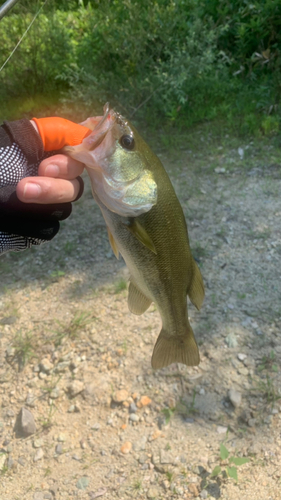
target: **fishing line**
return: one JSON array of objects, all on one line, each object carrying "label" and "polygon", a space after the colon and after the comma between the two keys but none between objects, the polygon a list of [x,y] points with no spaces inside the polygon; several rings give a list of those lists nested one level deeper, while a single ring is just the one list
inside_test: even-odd
[{"label": "fishing line", "polygon": [[9,61],[13,55],[24,38],[33,24],[40,12],[43,8],[47,2],[49,0],[45,0],[43,4],[41,6],[24,33],[18,42],[13,50],[4,63],[0,69],[0,74],[1,72]]}]

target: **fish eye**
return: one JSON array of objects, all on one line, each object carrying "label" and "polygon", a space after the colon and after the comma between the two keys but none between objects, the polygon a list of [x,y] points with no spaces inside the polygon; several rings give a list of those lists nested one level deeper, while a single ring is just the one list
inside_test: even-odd
[{"label": "fish eye", "polygon": [[120,141],[119,141],[122,147],[130,151],[134,149],[135,143],[134,139],[132,136],[128,135],[123,135],[120,139]]}]

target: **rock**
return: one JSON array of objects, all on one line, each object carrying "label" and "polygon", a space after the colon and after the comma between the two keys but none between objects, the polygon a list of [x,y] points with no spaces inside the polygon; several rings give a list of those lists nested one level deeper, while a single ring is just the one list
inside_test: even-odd
[{"label": "rock", "polygon": [[33,496],[33,500],[44,500],[44,493],[42,492],[36,491],[38,492],[35,492]]},{"label": "rock", "polygon": [[215,173],[222,174],[224,174],[226,171],[226,169],[222,167],[217,167],[214,169]]},{"label": "rock", "polygon": [[18,462],[21,466],[25,466],[26,465],[26,461],[25,461],[24,457],[20,457],[18,458]]},{"label": "rock", "polygon": [[53,500],[53,496],[51,492],[49,491],[45,491],[44,494],[44,500]]},{"label": "rock", "polygon": [[238,369],[238,373],[244,376],[247,376],[249,374],[249,370],[245,367],[242,367]]},{"label": "rock", "polygon": [[39,367],[40,371],[44,372],[44,373],[48,374],[52,371],[53,367],[53,365],[48,358],[44,358],[39,364]]},{"label": "rock", "polygon": [[66,368],[68,368],[70,364],[70,361],[68,360],[66,361],[62,361],[58,363],[54,369],[54,371],[58,373],[62,372],[66,370]]},{"label": "rock", "polygon": [[242,353],[238,353],[237,357],[239,361],[244,362],[247,357],[247,355]]},{"label": "rock", "polygon": [[35,448],[39,448],[43,446],[44,444],[44,443],[43,439],[39,438],[40,439],[35,439],[33,442],[34,449]]},{"label": "rock", "polygon": [[5,465],[6,459],[6,454],[4,453],[0,453],[0,471],[2,471]]},{"label": "rock", "polygon": [[15,467],[15,463],[12,457],[10,455],[7,462],[7,466],[9,470]]},{"label": "rock", "polygon": [[139,456],[138,461],[139,463],[143,465],[147,460],[147,455],[144,453],[143,453]]},{"label": "rock", "polygon": [[50,398],[53,399],[57,399],[59,398],[61,394],[61,390],[57,387],[55,387],[55,389],[54,387],[50,393]]},{"label": "rock", "polygon": [[238,343],[236,336],[234,333],[229,333],[225,339],[225,341],[229,348],[233,348],[237,347]]},{"label": "rock", "polygon": [[93,500],[102,496],[106,494],[107,490],[106,488],[101,488],[103,489],[100,489],[95,492],[90,492],[89,495],[90,500]]},{"label": "rock", "polygon": [[242,397],[241,393],[237,391],[233,388],[231,388],[228,392],[228,396],[231,402],[235,408],[239,407],[241,404]]},{"label": "rock", "polygon": [[199,496],[199,492],[197,486],[194,484],[192,483],[188,485],[188,489],[191,494],[195,497],[198,497]]},{"label": "rock", "polygon": [[134,441],[133,447],[134,451],[141,451],[145,450],[147,441],[147,437],[145,436],[143,436],[143,437],[135,442]]},{"label": "rock", "polygon": [[130,421],[134,422],[138,422],[140,417],[136,414],[135,413],[131,413],[133,414],[130,414],[129,419]]},{"label": "rock", "polygon": [[159,489],[155,488],[156,487],[153,487],[149,488],[149,489],[147,493],[147,498],[150,499],[155,500],[153,499],[158,500],[160,497],[160,493]]},{"label": "rock", "polygon": [[26,437],[31,435],[35,433],[36,431],[36,427],[34,418],[31,412],[25,408],[23,406],[17,417],[14,429],[17,437]]},{"label": "rock", "polygon": [[78,380],[73,380],[69,385],[68,387],[68,391],[71,398],[73,398],[79,394],[83,391],[85,387],[83,382]]},{"label": "rock", "polygon": [[89,478],[85,477],[82,477],[77,481],[76,486],[78,489],[84,490],[88,487],[89,483]]},{"label": "rock", "polygon": [[34,408],[35,406],[35,397],[32,393],[28,393],[27,398],[26,396],[26,400],[25,402],[27,406]]},{"label": "rock", "polygon": [[132,413],[136,413],[138,409],[135,403],[133,402],[132,402],[129,407],[129,412]]},{"label": "rock", "polygon": [[130,453],[130,452],[132,448],[132,443],[128,441],[126,442],[125,442],[122,446],[120,451],[124,454],[126,454]]},{"label": "rock", "polygon": [[126,401],[129,396],[129,392],[124,389],[123,389],[116,391],[113,396],[113,401],[118,404],[123,402]]},{"label": "rock", "polygon": [[65,442],[66,440],[66,436],[62,433],[57,437],[57,441],[60,442]]},{"label": "rock", "polygon": [[217,426],[217,431],[219,434],[223,434],[227,432],[228,428],[224,426]]},{"label": "rock", "polygon": [[82,449],[86,449],[87,448],[87,444],[85,439],[81,439],[80,441],[80,445]]},{"label": "rock", "polygon": [[200,498],[205,500],[206,498],[207,500],[208,494],[207,490],[202,490],[200,493]]},{"label": "rock", "polygon": [[151,404],[151,399],[147,396],[142,396],[138,402],[137,403],[137,407],[139,408],[143,408],[141,407],[146,406],[150,404]]},{"label": "rock", "polygon": [[238,154],[240,158],[240,160],[243,160],[244,158],[244,149],[241,147],[239,147],[238,150]]},{"label": "rock", "polygon": [[41,448],[39,448],[36,452],[34,456],[33,461],[36,462],[42,459],[44,455],[43,449]]},{"label": "rock", "polygon": [[161,451],[160,449],[160,463],[163,464],[168,464],[173,463],[173,459],[174,460],[171,454],[167,451],[162,449]]},{"label": "rock", "polygon": [[59,455],[63,453],[63,447],[61,443],[59,443],[56,445],[55,452],[55,453]]}]

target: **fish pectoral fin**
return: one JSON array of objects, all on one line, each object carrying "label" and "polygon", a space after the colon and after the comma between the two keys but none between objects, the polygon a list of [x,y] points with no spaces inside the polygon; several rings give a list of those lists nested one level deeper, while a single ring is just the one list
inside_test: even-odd
[{"label": "fish pectoral fin", "polygon": [[110,230],[107,225],[108,236],[111,247],[113,252],[117,259],[119,259],[119,251],[117,245],[113,236]]},{"label": "fish pectoral fin", "polygon": [[175,362],[183,363],[188,366],[195,366],[199,364],[200,361],[199,350],[190,324],[186,336],[180,336],[170,335],[162,328],[154,348],[151,363],[153,369],[157,369],[165,367]]},{"label": "fish pectoral fin", "polygon": [[157,252],[154,244],[151,238],[144,227],[134,218],[130,218],[129,217],[128,222],[124,223],[125,227],[146,247],[154,253],[157,254]]},{"label": "fish pectoral fin", "polygon": [[148,308],[150,305],[152,301],[145,296],[139,289],[137,286],[135,286],[131,281],[129,285],[128,296],[128,305],[129,309],[133,314],[140,315],[144,313]]},{"label": "fish pectoral fin", "polygon": [[203,281],[201,273],[195,261],[193,263],[193,275],[192,279],[191,284],[187,293],[191,301],[199,311],[200,307],[201,308],[204,298],[205,294]]}]

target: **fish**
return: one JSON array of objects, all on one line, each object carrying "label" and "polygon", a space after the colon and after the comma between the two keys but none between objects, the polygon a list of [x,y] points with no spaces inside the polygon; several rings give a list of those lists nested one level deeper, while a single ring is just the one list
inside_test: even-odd
[{"label": "fish", "polygon": [[187,226],[183,211],[167,173],[161,162],[131,123],[107,104],[104,107],[104,116],[90,117],[82,123],[93,131],[79,145],[64,147],[65,153],[85,164],[86,169],[91,181],[93,196],[100,208],[105,221],[112,250],[117,258],[121,254],[129,270],[128,303],[129,310],[136,315],[141,315],[147,310],[151,303],[155,303],[162,319],[162,328],[154,347],[151,360],[152,368],[156,370],[167,366],[175,362],[191,366],[199,365],[200,359],[198,347],[188,316],[187,295],[197,310],[201,308],[204,298],[204,287],[202,275],[192,255],[190,247]]}]

